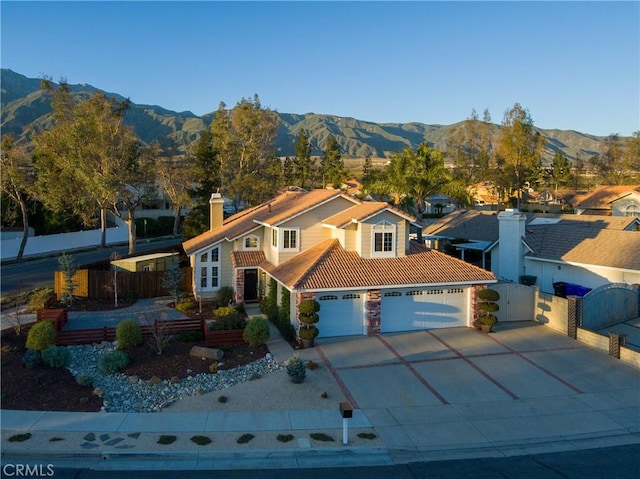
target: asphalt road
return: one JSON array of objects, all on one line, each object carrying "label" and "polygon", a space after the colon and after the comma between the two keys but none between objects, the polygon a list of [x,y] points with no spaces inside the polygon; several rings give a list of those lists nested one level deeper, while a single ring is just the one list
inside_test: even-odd
[{"label": "asphalt road", "polygon": [[[135,477],[139,479],[168,479],[178,477],[187,477],[191,479],[215,478],[242,479],[249,477],[253,479],[290,479],[303,477],[306,479],[337,478],[398,479],[414,479],[433,478],[444,479],[475,478],[553,479],[557,478],[570,479],[611,479],[637,479],[640,475],[640,445],[631,445],[606,448],[504,458],[494,458],[414,463],[391,466],[334,468],[247,470],[219,471],[178,471],[141,471],[137,470],[121,471],[99,471],[87,469],[47,469],[47,464],[40,464],[41,477],[48,475],[60,479],[119,479],[123,477]],[[15,477],[15,464],[3,462],[2,477]]]},{"label": "asphalt road", "polygon": [[[31,260],[27,259],[19,263],[15,262],[0,265],[0,293],[4,295],[13,292],[25,291],[44,286],[53,285],[54,272],[59,269],[58,260],[58,255]],[[72,252],[77,266],[107,259],[115,251],[124,256],[128,253],[128,245],[123,245],[86,251]],[[137,253],[182,243],[180,238],[156,240],[138,240],[136,247]]]}]

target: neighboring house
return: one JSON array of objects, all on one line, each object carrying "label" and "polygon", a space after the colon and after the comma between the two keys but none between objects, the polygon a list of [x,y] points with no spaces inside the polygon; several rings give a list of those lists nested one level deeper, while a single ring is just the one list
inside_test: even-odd
[{"label": "neighboring house", "polygon": [[164,271],[168,270],[169,259],[172,257],[179,259],[179,253],[156,253],[134,256],[122,259],[112,260],[110,264],[121,270],[124,270],[132,272],[141,272]]},{"label": "neighboring house", "polygon": [[463,251],[473,249],[482,252],[486,268],[491,270],[498,279],[516,282],[522,281],[522,276],[534,277],[534,282],[543,292],[554,293],[553,283],[558,282],[570,283],[592,288],[611,283],[640,284],[640,220],[632,217],[616,217],[581,215],[560,215],[521,213],[516,210],[508,210],[497,215],[474,211],[458,211],[446,216],[425,228],[423,235],[424,239],[441,245],[449,243],[455,239],[466,239],[464,243],[450,245]]},{"label": "neighboring house", "polygon": [[486,207],[490,209],[493,206],[497,206],[499,202],[499,197],[497,193],[497,190],[493,182],[489,181],[483,181],[471,186],[467,189],[472,199],[473,203],[476,208],[484,208]]},{"label": "neighboring house", "polygon": [[640,218],[640,185],[626,186],[619,186],[608,186],[597,188],[590,192],[581,195],[577,195],[573,200],[574,211],[578,215],[586,214],[591,215],[616,216],[620,216]]},{"label": "neighboring house", "polygon": [[338,190],[312,190],[290,189],[267,202],[234,215],[223,221],[222,199],[218,193],[211,196],[211,230],[183,243],[185,251],[190,258],[194,276],[194,295],[199,298],[213,297],[222,286],[232,286],[237,303],[262,299],[273,279],[278,288],[277,297],[281,298],[283,291],[291,293],[290,317],[295,325],[297,306],[302,300],[313,298],[320,303],[320,336],[356,335],[471,325],[475,287],[495,282],[495,277],[489,272],[409,240],[410,226],[417,227],[416,219],[382,202],[362,202]]}]

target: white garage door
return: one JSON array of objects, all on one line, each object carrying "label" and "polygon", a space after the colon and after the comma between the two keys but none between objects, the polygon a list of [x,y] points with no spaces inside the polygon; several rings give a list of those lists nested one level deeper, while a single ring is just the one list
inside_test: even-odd
[{"label": "white garage door", "polygon": [[428,288],[387,290],[382,292],[381,307],[381,332],[396,332],[451,327],[466,326],[468,308],[467,304],[468,288],[452,287],[444,287],[442,288]]},{"label": "white garage door", "polygon": [[360,335],[364,334],[364,301],[365,293],[330,292],[318,294],[316,298],[320,305],[319,315],[320,319],[317,325],[319,332],[319,337],[325,337],[355,335]]}]

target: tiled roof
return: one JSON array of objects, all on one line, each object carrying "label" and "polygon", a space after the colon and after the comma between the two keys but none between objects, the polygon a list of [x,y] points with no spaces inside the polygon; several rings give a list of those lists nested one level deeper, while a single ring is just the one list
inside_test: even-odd
[{"label": "tiled roof", "polygon": [[483,283],[495,281],[493,274],[470,264],[431,249],[419,248],[420,252],[397,258],[376,258],[366,259],[361,257],[355,252],[344,251],[337,240],[328,240],[278,266],[269,270],[270,274],[289,288],[308,290],[323,290],[345,288],[362,288],[438,284]]},{"label": "tiled roof", "polygon": [[246,267],[255,267],[259,266],[264,263],[265,263],[266,259],[265,255],[263,251],[233,251],[231,254],[231,259],[233,267],[239,268]]},{"label": "tiled roof", "polygon": [[441,236],[452,239],[461,238],[478,241],[488,241],[493,242],[498,239],[498,222],[496,212],[469,210],[457,210],[448,214],[429,225],[424,227],[422,234],[425,236],[430,235]]},{"label": "tiled roof", "polygon": [[183,243],[184,250],[189,255],[203,248],[216,243],[224,239],[230,240],[247,233],[258,227],[258,223],[275,224],[279,221],[291,217],[341,194],[339,190],[318,190],[306,191],[302,190],[286,191],[269,201],[255,207],[245,210],[226,219],[221,227],[207,231]]},{"label": "tiled roof", "polygon": [[[576,221],[565,219],[556,224],[534,226],[528,225],[525,242],[534,251],[527,256],[552,260],[633,270],[640,270],[640,231],[624,231],[620,222],[613,222],[601,221],[606,217],[598,217],[590,222],[583,221],[582,215],[578,215]],[[619,218],[628,220],[630,218]]]},{"label": "tiled roof", "polygon": [[375,214],[384,210],[391,211],[415,223],[415,218],[391,207],[388,203],[382,202],[364,202],[346,209],[322,221],[321,223],[339,228],[345,227],[353,221],[361,221]]},{"label": "tiled roof", "polygon": [[635,192],[640,193],[640,185],[617,185],[615,186],[607,186],[596,189],[588,193],[574,197],[573,201],[574,207],[578,208],[593,209],[610,209],[611,207],[610,203],[622,196],[631,192]]}]

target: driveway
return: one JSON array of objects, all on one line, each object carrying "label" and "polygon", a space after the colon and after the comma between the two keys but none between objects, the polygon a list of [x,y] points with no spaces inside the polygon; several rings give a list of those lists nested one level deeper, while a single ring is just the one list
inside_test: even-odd
[{"label": "driveway", "polygon": [[316,350],[354,407],[361,409],[388,448],[434,450],[464,447],[488,447],[526,442],[532,444],[592,437],[613,437],[632,434],[637,442],[640,429],[640,376],[637,369],[610,357],[549,328],[532,322],[498,324],[495,334],[485,335],[471,328],[455,328],[367,337],[319,339]]}]

